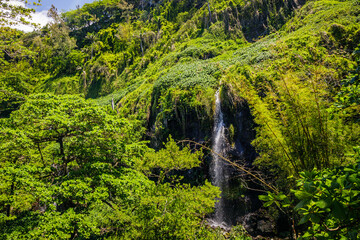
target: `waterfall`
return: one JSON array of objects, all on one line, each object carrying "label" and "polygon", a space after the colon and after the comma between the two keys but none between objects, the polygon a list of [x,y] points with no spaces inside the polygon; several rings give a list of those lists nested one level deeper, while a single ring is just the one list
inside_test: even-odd
[{"label": "waterfall", "polygon": [[[220,91],[218,90],[215,96],[216,97],[215,108],[214,124],[212,149],[215,153],[213,153],[212,158],[212,162],[210,168],[210,172],[212,180],[212,184],[220,188],[222,192],[226,188],[227,184],[227,176],[225,168],[226,167],[225,163],[216,153],[223,155],[224,155],[224,151],[226,140],[224,132],[225,130],[225,126],[223,117],[223,113],[221,108]],[[215,206],[215,213],[212,219],[210,219],[210,224],[214,227],[218,227],[227,228],[226,219],[225,209],[225,205],[222,194],[220,199],[217,199],[218,201]]]},{"label": "waterfall", "polygon": [[[255,186],[244,174],[231,166],[223,159],[219,156],[224,156],[229,159],[238,161],[247,164],[254,160],[256,156],[255,150],[250,146],[243,145],[249,143],[253,139],[254,133],[250,130],[251,118],[250,112],[243,107],[239,108],[235,108],[231,115],[226,115],[225,111],[223,112],[220,95],[220,88],[215,95],[215,101],[214,124],[212,135],[212,148],[213,152],[210,165],[209,172],[212,184],[220,189],[221,193],[220,198],[216,199],[215,210],[213,215],[209,217],[208,222],[211,227],[216,228],[220,228],[224,231],[230,232],[232,226],[239,224],[243,225],[248,231],[257,234],[257,231],[263,232],[263,228],[262,224],[258,224],[258,219],[262,219],[262,215],[256,211],[262,206],[258,198],[258,193],[244,188],[244,182],[248,183],[250,187]],[[229,136],[228,127],[232,125],[236,130],[236,135],[230,142],[228,136]]]}]

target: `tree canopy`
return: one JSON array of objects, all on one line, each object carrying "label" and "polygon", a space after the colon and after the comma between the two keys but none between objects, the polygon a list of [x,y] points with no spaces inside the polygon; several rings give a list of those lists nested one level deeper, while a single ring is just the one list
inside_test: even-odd
[{"label": "tree canopy", "polygon": [[[198,187],[183,184],[168,174],[172,169],[183,170],[197,166],[200,162],[201,153],[191,153],[189,148],[180,149],[171,138],[165,149],[158,152],[151,151],[141,139],[142,128],[135,122],[117,118],[114,112],[74,95],[55,96],[47,94],[29,96],[23,105],[1,124],[1,171],[1,213],[2,237],[11,238],[43,238],[66,239],[71,237],[88,238],[116,235],[126,238],[142,238],[153,239],[160,236],[172,239],[186,239],[195,235],[201,236],[207,232],[201,222],[203,217],[212,211],[215,199],[219,191],[208,183]],[[155,168],[165,172],[156,177],[157,181],[151,180],[152,172]]]},{"label": "tree canopy", "polygon": [[[357,0],[320,0],[298,1],[272,0],[255,1],[251,0],[184,1],[172,0],[99,0],[60,14],[54,5],[49,12],[52,22],[43,27],[27,33],[8,27],[21,23],[27,24],[37,3],[29,4],[25,1],[0,0],[0,239],[245,239],[251,236],[319,238],[321,234],[333,239],[358,238],[357,211],[358,205],[358,150],[360,134],[359,79],[360,6]],[[222,150],[226,164],[226,183],[221,192],[211,182],[212,155],[210,150],[214,137],[214,125],[217,120],[215,100],[220,102],[224,122]],[[231,230],[211,227],[209,221],[221,195],[233,217]]]},{"label": "tree canopy", "polygon": [[19,24],[19,23],[24,24],[32,24],[30,21],[31,17],[31,13],[35,12],[36,11],[30,7],[32,6],[36,6],[40,5],[41,0],[38,0],[38,2],[34,2],[30,4],[25,0],[14,1],[8,0],[1,0],[0,3],[0,26],[9,26]]}]

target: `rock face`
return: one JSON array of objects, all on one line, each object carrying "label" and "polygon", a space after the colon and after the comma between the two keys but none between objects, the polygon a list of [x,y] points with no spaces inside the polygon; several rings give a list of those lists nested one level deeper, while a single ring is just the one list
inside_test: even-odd
[{"label": "rock face", "polygon": [[276,231],[277,231],[276,227],[276,223],[273,217],[270,216],[267,212],[262,209],[260,209],[256,211],[243,216],[238,219],[239,221],[249,233],[253,236],[259,236],[268,237],[273,236]]},{"label": "rock face", "polygon": [[[237,98],[224,85],[221,95],[222,102],[221,107],[223,111],[225,129],[224,134],[226,139],[224,145],[223,154],[232,161],[242,166],[249,167],[251,166],[256,157],[256,152],[251,143],[255,136],[253,117],[251,115],[249,107],[247,103],[241,99]],[[229,225],[235,225],[239,223],[239,217],[244,216],[257,210],[261,205],[257,197],[257,193],[253,191],[248,190],[248,188],[256,188],[256,186],[251,187],[252,183],[249,182],[248,176],[243,172],[227,164],[224,173],[228,179],[227,188],[223,189],[223,193],[224,209],[226,217],[226,223]]]},{"label": "rock face", "polygon": [[[248,232],[253,236],[274,236],[277,231],[276,219],[268,214],[266,210],[262,208],[262,204],[258,198],[260,192],[249,189],[260,189],[261,187],[253,183],[245,173],[225,163],[222,173],[227,182],[222,188],[222,196],[221,205],[224,225],[218,221],[214,225],[226,228],[232,226],[239,224],[243,225]],[[224,129],[221,131],[224,136],[221,153],[233,162],[246,167],[251,167],[257,155],[255,150],[251,143],[254,139],[256,134],[255,130],[255,124],[249,106],[245,101],[233,94],[227,86],[223,86],[220,96],[221,100],[221,107],[223,114],[223,123]],[[192,109],[187,109],[186,114],[169,114],[169,118],[163,120],[163,132],[157,132],[153,129],[156,122],[157,114],[161,114],[161,109],[154,113],[155,115],[150,116],[150,123],[153,139],[150,140],[155,148],[161,147],[161,143],[166,141],[167,134],[170,132],[175,139],[190,139],[206,145],[210,147],[214,140],[215,110],[214,106],[214,116],[205,118],[201,117]],[[211,154],[207,154],[207,158],[202,167],[190,170],[182,173],[186,181],[192,184],[196,184],[212,178],[211,167],[212,158]],[[185,122],[185,126],[181,126],[181,121],[177,120],[177,116]],[[216,219],[216,214],[209,218]]]}]

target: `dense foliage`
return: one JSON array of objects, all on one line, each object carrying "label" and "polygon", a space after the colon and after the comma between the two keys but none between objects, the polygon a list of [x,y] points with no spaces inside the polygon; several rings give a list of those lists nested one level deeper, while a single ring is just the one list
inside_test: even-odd
[{"label": "dense foliage", "polygon": [[[151,151],[141,139],[142,128],[137,124],[118,117],[112,112],[74,95],[57,96],[46,94],[30,96],[19,110],[12,113],[10,117],[2,122],[1,135],[1,219],[2,237],[12,238],[38,238],[67,239],[72,237],[89,238],[114,235],[129,238],[153,239],[159,237],[175,239],[207,234],[201,223],[202,218],[212,210],[218,190],[208,183],[198,187],[180,183],[178,179],[168,174],[172,169],[182,170],[192,168],[200,164],[201,153],[191,153],[187,147],[181,150],[171,138],[165,149],[158,152]],[[156,182],[149,179],[154,168],[160,171]]]},{"label": "dense foliage", "polygon": [[[262,174],[274,191],[260,197],[275,217],[284,211],[292,220],[292,231],[304,238],[356,239],[358,230],[358,159],[354,150],[358,149],[360,133],[360,66],[360,6],[358,0],[312,0],[306,1],[260,0],[198,0],[194,1],[98,0],[71,11],[59,14],[54,6],[49,12],[54,21],[41,29],[26,33],[1,26],[0,50],[0,239],[93,239],[97,238],[130,239],[245,239],[244,228],[237,226],[225,234],[209,227],[206,219],[213,210],[219,191],[207,181],[207,152],[177,144],[174,140],[191,139],[208,145],[211,141],[213,124],[215,93],[220,87],[223,107],[229,120],[239,116],[239,109],[249,109],[253,118],[249,120],[257,133],[251,144],[258,154],[253,164]],[[235,121],[226,131],[233,146],[240,138],[242,125]],[[13,7],[5,0],[0,2],[11,13],[1,11],[0,18],[11,17],[16,13],[30,14],[31,10]],[[241,186],[228,192],[242,199]]]},{"label": "dense foliage", "polygon": [[28,1],[24,0],[20,0],[16,2],[14,2],[10,0],[1,0],[0,3],[1,7],[0,8],[0,26],[9,26],[19,24],[27,24],[31,25],[36,26],[36,24],[30,22],[31,17],[31,13],[35,12],[35,10],[28,7],[37,6],[38,6],[41,0],[38,0],[38,2],[29,3]]},{"label": "dense foliage", "polygon": [[307,230],[303,236],[304,239],[310,239],[314,238],[321,239],[336,239],[340,238],[347,239],[357,239],[359,231],[359,195],[359,164],[345,167],[322,171],[322,172],[314,170],[310,172],[304,172],[298,182],[299,190],[294,190],[294,194],[300,201],[294,208],[303,216],[298,223],[303,224],[310,220],[312,224]]}]

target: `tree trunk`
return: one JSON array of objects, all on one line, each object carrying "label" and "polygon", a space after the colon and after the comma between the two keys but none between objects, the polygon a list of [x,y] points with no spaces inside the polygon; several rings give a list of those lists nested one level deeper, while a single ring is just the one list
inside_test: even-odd
[{"label": "tree trunk", "polygon": [[59,137],[58,140],[59,145],[60,143],[60,153],[61,159],[63,163],[63,168],[62,166],[65,175],[67,175],[68,171],[67,173],[67,161],[65,156],[64,149],[63,137]]},{"label": "tree trunk", "polygon": [[209,22],[208,26],[209,28],[212,22],[212,19],[210,5],[209,1],[207,1],[208,5],[209,18]]},{"label": "tree trunk", "polygon": [[140,35],[140,43],[142,56],[144,56],[144,52],[143,43],[143,37],[141,33]]},{"label": "tree trunk", "polygon": [[38,150],[40,154],[43,165],[45,165],[45,164],[42,152],[40,147],[40,143],[38,142],[37,144]]}]

